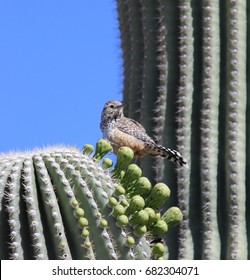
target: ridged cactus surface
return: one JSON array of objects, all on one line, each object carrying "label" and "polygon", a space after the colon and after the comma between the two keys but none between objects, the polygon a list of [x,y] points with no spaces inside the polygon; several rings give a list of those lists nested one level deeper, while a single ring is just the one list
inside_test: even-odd
[{"label": "ridged cactus surface", "polygon": [[117,5],[123,62],[123,99],[126,104],[126,116],[141,122],[149,134],[161,145],[178,150],[188,160],[189,168],[175,170],[171,164],[159,158],[146,157],[139,163],[151,181],[163,180],[176,189],[169,201],[177,203],[185,215],[178,235],[174,232],[168,234],[170,259],[250,259],[250,183],[249,179],[250,157],[250,117],[249,113],[250,87],[249,57],[250,43],[250,2],[246,0],[181,0],[177,1],[165,0],[152,1],[148,0],[128,1],[117,0]]},{"label": "ridged cactus surface", "polygon": [[102,139],[98,141],[94,155],[91,157],[94,147],[90,145],[85,145],[82,153],[76,149],[63,147],[54,147],[22,153],[10,153],[0,155],[0,259],[158,259],[167,257],[167,251],[162,243],[150,243],[153,239],[164,235],[169,228],[180,223],[183,216],[178,207],[172,207],[162,214],[158,211],[170,195],[170,190],[163,182],[152,186],[148,179],[142,176],[142,171],[136,164],[129,164],[133,157],[133,151],[125,146],[119,150],[116,165],[112,168],[112,161],[108,158],[103,158],[111,149],[110,144]]}]

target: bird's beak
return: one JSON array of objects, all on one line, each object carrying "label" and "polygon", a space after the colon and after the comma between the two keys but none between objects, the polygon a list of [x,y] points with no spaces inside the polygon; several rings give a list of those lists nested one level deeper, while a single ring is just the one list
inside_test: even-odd
[{"label": "bird's beak", "polygon": [[123,103],[117,107],[119,108],[117,109],[122,110],[125,104]]},{"label": "bird's beak", "polygon": [[122,102],[122,104],[118,106],[118,110],[119,114],[121,114],[122,116],[123,112],[123,108],[124,104]]}]

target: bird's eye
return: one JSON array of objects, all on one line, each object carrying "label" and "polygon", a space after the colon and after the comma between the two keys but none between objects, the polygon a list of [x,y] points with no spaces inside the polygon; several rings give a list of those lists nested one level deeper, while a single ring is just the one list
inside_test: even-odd
[{"label": "bird's eye", "polygon": [[110,105],[110,109],[111,107],[113,110],[114,106],[115,105]]}]

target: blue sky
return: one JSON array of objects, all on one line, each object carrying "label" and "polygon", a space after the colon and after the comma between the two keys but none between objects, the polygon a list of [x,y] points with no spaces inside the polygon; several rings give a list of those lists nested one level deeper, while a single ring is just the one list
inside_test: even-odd
[{"label": "blue sky", "polygon": [[56,144],[72,145],[81,148],[84,143],[94,144],[102,136],[99,126],[101,110],[105,102],[110,99],[122,100],[122,65],[118,26],[115,0],[78,0],[70,1],[62,0],[58,1],[44,0],[8,0],[10,1],[0,1],[0,125],[0,153],[15,150],[24,150]]}]

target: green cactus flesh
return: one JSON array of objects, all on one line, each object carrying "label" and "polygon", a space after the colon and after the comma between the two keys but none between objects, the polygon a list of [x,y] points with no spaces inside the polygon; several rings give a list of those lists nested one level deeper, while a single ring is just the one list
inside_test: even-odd
[{"label": "green cactus flesh", "polygon": [[[21,153],[0,154],[0,230],[0,259],[143,259],[154,259],[163,258],[165,250],[163,244],[151,246],[150,241],[154,238],[165,233],[169,226],[179,224],[181,220],[178,211],[175,221],[173,211],[168,218],[166,212],[160,220],[158,209],[169,196],[170,192],[166,184],[160,183],[152,188],[147,178],[141,176],[143,171],[134,164],[129,164],[133,157],[133,152],[128,148],[122,147],[118,154],[116,166],[111,170],[112,161],[102,157],[110,151],[110,144],[101,138],[97,143],[95,152],[93,157],[90,156],[94,149],[92,145],[84,145],[82,153],[75,148],[53,147]],[[154,195],[159,195],[158,202],[154,200]]]},{"label": "green cactus flesh", "polygon": [[[242,0],[181,0],[177,1],[163,0],[148,0],[128,1],[116,0],[123,62],[123,100],[126,104],[124,112],[125,116],[140,122],[145,128],[148,134],[160,145],[178,150],[187,160],[189,168],[174,168],[174,165],[159,157],[146,156],[137,162],[152,183],[163,181],[171,186],[171,196],[164,207],[177,202],[184,216],[177,235],[176,229],[170,230],[163,238],[168,245],[168,249],[164,254],[169,254],[169,259],[250,259],[250,147],[250,108],[250,1]],[[146,207],[154,207],[158,201],[154,196],[151,202],[146,198]],[[137,188],[133,194],[137,194]],[[144,194],[140,194],[144,199]]]}]

